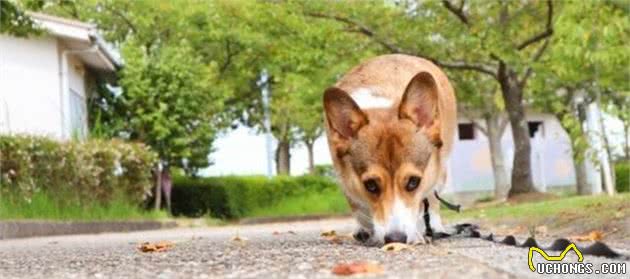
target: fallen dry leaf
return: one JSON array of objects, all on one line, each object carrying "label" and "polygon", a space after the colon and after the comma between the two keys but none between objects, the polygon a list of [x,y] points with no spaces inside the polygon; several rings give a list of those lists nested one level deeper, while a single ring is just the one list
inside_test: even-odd
[{"label": "fallen dry leaf", "polygon": [[291,230],[287,231],[287,233],[295,235],[298,234],[294,231]]},{"label": "fallen dry leaf", "polygon": [[238,235],[234,236],[231,240],[232,242],[236,242],[243,243],[247,241],[248,239],[244,237],[242,237]]},{"label": "fallen dry leaf", "polygon": [[413,248],[409,245],[401,243],[393,242],[395,243],[390,243],[385,245],[380,249],[387,252],[396,252],[404,250],[413,250]]},{"label": "fallen dry leaf", "polygon": [[174,246],[175,245],[171,242],[167,241],[159,241],[161,242],[153,243],[147,242],[141,243],[138,247],[138,249],[142,252],[163,252]]},{"label": "fallen dry leaf", "polygon": [[598,241],[603,239],[604,235],[605,234],[601,231],[597,230],[593,231],[591,231],[591,232],[585,235],[582,235],[570,237],[571,240],[576,241]]},{"label": "fallen dry leaf", "polygon": [[338,234],[333,230],[331,231],[326,231],[321,233],[321,236],[325,239],[335,244],[339,244],[343,243],[344,240],[350,240],[354,239],[352,235],[353,234]]},{"label": "fallen dry leaf", "polygon": [[332,268],[332,272],[333,274],[342,276],[346,276],[363,273],[383,273],[383,267],[377,263],[367,262],[354,262],[352,263],[344,263],[338,264]]}]

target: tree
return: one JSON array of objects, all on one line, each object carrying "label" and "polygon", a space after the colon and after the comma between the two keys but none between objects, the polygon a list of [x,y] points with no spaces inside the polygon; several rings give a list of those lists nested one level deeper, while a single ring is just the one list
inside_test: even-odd
[{"label": "tree", "polygon": [[6,34],[19,37],[24,37],[32,35],[39,35],[45,30],[41,30],[33,20],[27,14],[24,6],[9,0],[0,0],[0,34]]},{"label": "tree", "polygon": [[502,137],[507,126],[508,120],[505,114],[500,92],[495,84],[487,78],[471,72],[455,72],[451,77],[456,87],[457,96],[460,102],[458,108],[459,114],[471,122],[476,129],[484,134],[488,140],[488,145],[490,153],[494,180],[494,199],[501,201],[506,199],[510,188],[510,183],[503,147],[501,141]]},{"label": "tree", "polygon": [[464,0],[454,3],[450,0],[421,2],[413,1],[399,1],[394,5],[378,2],[344,3],[318,3],[305,2],[306,13],[314,18],[337,21],[345,24],[348,31],[362,34],[381,46],[383,52],[404,53],[423,57],[449,71],[472,71],[491,78],[499,85],[511,127],[515,146],[510,195],[535,191],[532,181],[530,158],[531,150],[528,129],[525,119],[525,94],[529,78],[534,72],[534,66],[543,56],[553,34],[554,1],[492,1],[468,3]]},{"label": "tree", "polygon": [[151,1],[115,1],[91,1],[71,2],[72,8],[53,6],[45,7],[48,12],[96,23],[108,39],[119,46],[125,64],[117,85],[101,84],[99,93],[90,102],[91,113],[97,116],[91,127],[98,126],[110,135],[144,142],[159,154],[160,166],[156,166],[156,208],[160,206],[161,187],[171,181],[160,181],[163,177],[169,179],[170,167],[180,167],[190,174],[210,165],[208,156],[213,150],[212,145],[216,135],[228,121],[223,117],[224,103],[228,91],[223,87],[214,85],[220,82],[221,68],[217,62],[221,60],[199,51],[198,41],[190,42],[188,38],[198,39],[205,32],[209,32],[212,26],[206,25],[200,30],[200,22],[211,17],[206,11],[207,4],[196,2],[185,2],[187,9],[180,9],[181,1],[164,1],[157,5]]},{"label": "tree", "polygon": [[243,50],[237,56],[245,62],[233,68],[234,72],[226,72],[225,76],[229,79],[240,80],[245,86],[235,92],[232,112],[241,122],[260,131],[264,131],[263,118],[263,109],[259,86],[254,86],[264,69],[270,76],[269,85],[271,93],[271,132],[277,140],[276,157],[277,174],[290,174],[290,148],[301,141],[310,147],[323,128],[321,104],[322,89],[332,84],[336,78],[367,53],[364,49],[351,51],[347,46],[348,40],[362,42],[367,40],[356,35],[336,32],[341,25],[333,21],[314,26],[310,17],[294,12],[300,7],[292,2],[287,3],[244,1],[214,1],[214,10],[220,18],[225,18],[229,23],[231,44]]},{"label": "tree", "polygon": [[[569,133],[575,166],[578,194],[592,194],[591,188],[587,183],[586,175],[587,161],[596,161],[592,152],[588,136],[584,128],[586,120],[586,106],[590,103],[600,101],[611,105],[603,107],[616,115],[617,103],[624,107],[622,95],[630,90],[627,80],[630,56],[625,50],[629,35],[630,25],[627,20],[627,10],[611,1],[605,2],[586,1],[564,6],[558,18],[557,31],[554,41],[549,50],[550,54],[537,67],[535,76],[532,81],[532,91],[536,97],[533,105],[555,114],[563,127]],[[624,120],[624,114],[617,114]],[[599,135],[605,140],[605,135]]]}]

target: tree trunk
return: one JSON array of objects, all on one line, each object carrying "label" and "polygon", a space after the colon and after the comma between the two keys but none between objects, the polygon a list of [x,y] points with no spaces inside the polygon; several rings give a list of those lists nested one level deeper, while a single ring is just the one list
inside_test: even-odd
[{"label": "tree trunk", "polygon": [[[593,187],[588,180],[588,176],[589,160],[586,156],[586,150],[578,150],[574,148],[573,151],[573,159],[575,167],[576,181],[576,190],[579,195],[589,195],[593,194]],[[577,115],[580,125],[579,124],[580,133],[587,138],[585,124],[586,126],[586,108],[584,103],[580,103],[576,105]]]},{"label": "tree trunk", "polygon": [[[616,175],[614,165],[613,155],[612,148],[610,144],[607,136],[607,132],[604,121],[603,116],[603,115],[600,111],[599,116],[600,124],[602,131],[602,139],[604,144],[605,150],[610,168],[609,167],[610,172],[608,175],[609,175],[613,185],[612,186],[612,187],[613,192],[615,188],[614,186],[616,179]],[[604,168],[602,168],[602,172],[604,172]],[[607,175],[606,173],[603,173],[603,175]],[[599,106],[599,101],[598,103],[598,108]]]},{"label": "tree trunk", "polygon": [[161,170],[161,166],[158,162],[158,164],[154,173],[155,173],[156,181],[155,194],[155,198],[154,209],[156,210],[160,210],[161,206],[162,180]]},{"label": "tree trunk", "polygon": [[624,140],[625,144],[624,151],[625,154],[624,155],[625,160],[630,160],[630,141],[629,136],[630,125],[629,125],[626,123],[624,123]]},{"label": "tree trunk", "polygon": [[501,127],[500,115],[491,115],[486,117],[487,133],[493,171],[495,186],[495,199],[501,201],[506,199],[510,189],[510,185],[506,168],[505,161],[501,139],[505,126]]},{"label": "tree trunk", "polygon": [[310,174],[314,174],[315,173],[314,160],[313,148],[314,146],[314,141],[305,141],[305,144],[307,148],[308,154],[308,170]]},{"label": "tree trunk", "polygon": [[161,180],[162,190],[163,193],[165,198],[167,209],[167,211],[170,215],[171,211],[171,204],[172,182],[172,178],[170,172],[170,168],[168,167],[164,167],[161,174],[162,178]]},{"label": "tree trunk", "polygon": [[574,159],[574,164],[576,179],[576,190],[579,195],[588,195],[592,194],[592,188],[588,182],[587,165],[587,161],[585,160],[578,161]]},{"label": "tree trunk", "polygon": [[276,171],[278,175],[290,175],[290,142],[285,140],[280,140],[277,147],[276,154]]},{"label": "tree trunk", "polygon": [[501,63],[498,73],[498,77],[501,87],[502,94],[505,104],[511,126],[515,149],[514,154],[511,182],[512,187],[509,192],[509,196],[524,193],[536,192],[533,183],[531,169],[531,147],[528,129],[523,102],[523,89],[519,83],[515,72],[507,67],[505,64]]}]

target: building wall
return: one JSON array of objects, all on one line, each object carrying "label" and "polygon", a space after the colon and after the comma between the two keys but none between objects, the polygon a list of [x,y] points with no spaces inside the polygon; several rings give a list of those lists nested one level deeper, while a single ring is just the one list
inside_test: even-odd
[{"label": "building wall", "polygon": [[[528,113],[528,121],[542,121],[542,127],[531,140],[532,150],[531,159],[534,184],[539,190],[546,191],[549,187],[575,185],[575,178],[569,137],[556,118],[551,115],[538,113]],[[457,132],[453,152],[449,161],[450,173],[445,192],[486,191],[492,191],[494,187],[494,180],[487,137],[481,132],[475,129],[475,140],[460,140]],[[511,128],[508,123],[502,138],[502,143],[508,174],[511,174],[514,152]],[[471,123],[460,118],[459,123]]]},{"label": "building wall", "polygon": [[[41,135],[59,139],[68,139],[74,136],[85,137],[87,133],[86,85],[85,80],[87,73],[81,61],[69,55],[61,55],[67,48],[55,38],[50,37],[18,38],[0,35],[0,133],[27,134]],[[67,90],[62,90],[62,76],[67,82]],[[62,63],[67,63],[66,71],[62,73]]]},{"label": "building wall", "polygon": [[61,138],[62,134],[60,84],[59,79],[59,64],[56,39],[47,37],[30,38],[26,39],[0,35],[0,133],[25,133],[50,136],[56,138]]}]

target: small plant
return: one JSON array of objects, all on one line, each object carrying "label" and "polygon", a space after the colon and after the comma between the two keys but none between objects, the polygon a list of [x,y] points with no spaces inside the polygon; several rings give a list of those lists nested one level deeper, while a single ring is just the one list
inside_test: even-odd
[{"label": "small plant", "polygon": [[156,155],[145,145],[133,143],[128,143],[118,140],[90,140],[82,142],[73,141],[61,142],[43,137],[31,136],[0,136],[0,193],[22,198],[28,202],[35,195],[41,191],[53,196],[63,193],[70,193],[82,201],[89,201],[94,200],[104,203],[111,201],[115,192],[120,192],[132,203],[140,204],[152,186],[152,180],[150,170],[156,159]]}]

